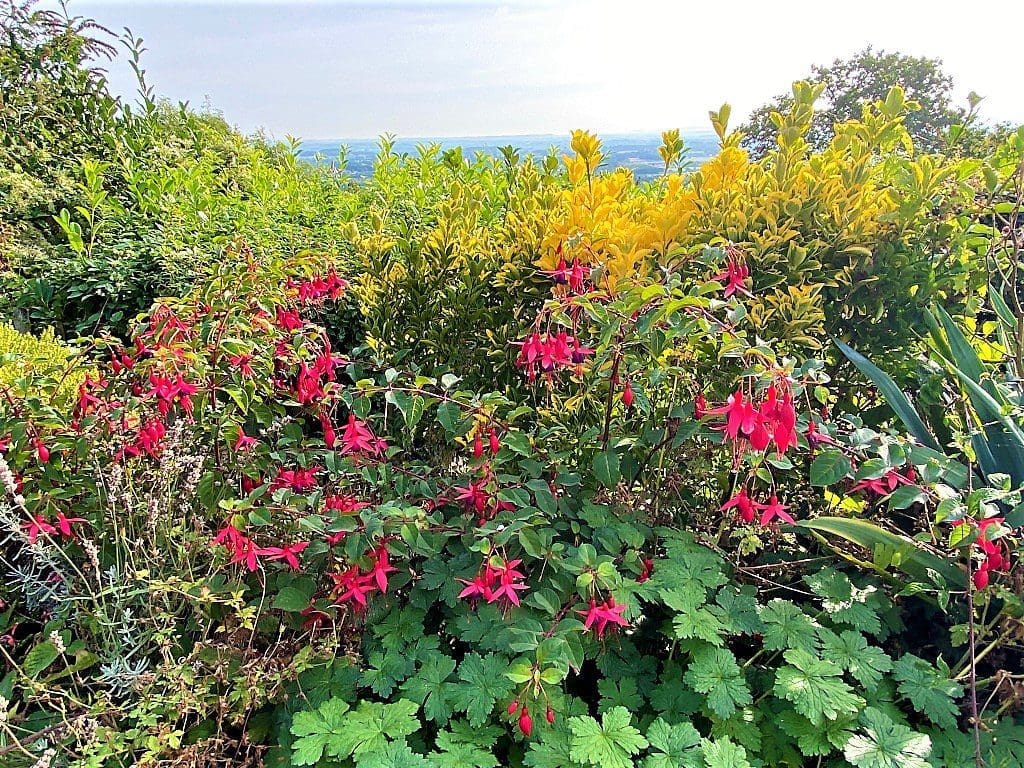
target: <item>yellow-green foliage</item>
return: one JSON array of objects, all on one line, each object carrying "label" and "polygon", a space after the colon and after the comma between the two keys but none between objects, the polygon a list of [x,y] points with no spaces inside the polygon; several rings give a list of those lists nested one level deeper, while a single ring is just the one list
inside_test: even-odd
[{"label": "yellow-green foliage", "polygon": [[[16,394],[33,394],[37,396],[50,396],[56,403],[69,403],[77,394],[80,384],[84,381],[87,371],[76,363],[76,352],[57,340],[52,328],[48,328],[38,337],[18,331],[9,323],[0,321],[0,386]],[[31,380],[32,387],[25,387],[23,383],[27,379]]]}]

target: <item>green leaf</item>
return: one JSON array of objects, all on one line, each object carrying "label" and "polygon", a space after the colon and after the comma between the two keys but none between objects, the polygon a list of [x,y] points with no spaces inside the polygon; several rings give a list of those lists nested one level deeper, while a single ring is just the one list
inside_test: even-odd
[{"label": "green leaf", "polygon": [[312,580],[306,580],[295,584],[283,587],[278,593],[272,604],[273,608],[294,612],[301,611],[309,606],[314,586]]},{"label": "green leaf", "polygon": [[325,750],[335,757],[341,753],[333,748],[338,746],[344,726],[344,716],[349,710],[349,705],[341,699],[333,698],[326,701],[313,711],[298,712],[293,717],[290,730],[293,735],[299,737],[292,744],[293,754],[291,760],[293,765],[313,765],[319,762]]},{"label": "green leaf", "polygon": [[659,717],[648,728],[646,737],[652,750],[656,750],[646,757],[643,763],[643,768],[702,768],[703,758],[700,748],[701,738],[699,733],[693,725],[687,722],[670,725]]},{"label": "green leaf", "polygon": [[963,688],[958,684],[926,661],[912,654],[905,654],[899,658],[894,667],[894,677],[899,681],[898,692],[908,699],[916,710],[924,714],[937,725],[944,728],[956,729],[958,710],[954,700],[963,694]]},{"label": "green leaf", "polygon": [[727,738],[719,739],[702,739],[702,747],[704,758],[704,765],[708,768],[753,768],[746,757],[746,752],[742,746],[734,743]]},{"label": "green leaf", "polygon": [[400,699],[393,703],[386,704],[378,702],[362,701],[356,710],[348,713],[339,734],[339,738],[332,743],[332,755],[342,757],[355,754],[357,760],[363,753],[380,751],[386,747],[389,740],[399,740],[417,731],[421,725],[415,716],[420,707],[415,702],[405,699]]},{"label": "green leaf", "polygon": [[434,764],[422,756],[412,751],[405,741],[401,740],[389,743],[377,750],[363,753],[356,761],[356,768],[431,768]]},{"label": "green leaf", "polygon": [[863,700],[854,695],[849,685],[842,680],[842,668],[833,662],[818,658],[802,650],[792,649],[783,654],[788,664],[777,671],[774,691],[776,695],[792,702],[796,711],[816,725],[821,725],[828,720],[834,720],[841,716],[856,713],[863,704]]},{"label": "green leaf", "polygon": [[811,484],[817,486],[826,486],[834,484],[846,477],[850,473],[852,468],[849,460],[842,452],[829,449],[821,452],[812,462],[809,475]]},{"label": "green leaf", "polygon": [[505,674],[508,670],[508,663],[503,657],[492,654],[483,657],[475,653],[469,653],[463,658],[458,670],[458,675],[461,682],[457,687],[453,696],[455,708],[466,712],[469,723],[473,726],[481,726],[486,722],[494,708],[496,702],[503,701],[510,696],[513,685]]},{"label": "green leaf", "polygon": [[863,685],[866,690],[874,690],[882,680],[882,675],[892,670],[892,660],[881,649],[868,645],[866,639],[858,632],[849,629],[838,635],[825,628],[819,631],[821,641],[821,655],[841,666]]},{"label": "green leaf", "polygon": [[935,584],[930,571],[940,575],[950,587],[962,589],[966,587],[966,576],[953,562],[930,553],[913,540],[890,532],[866,520],[832,517],[820,517],[815,519],[798,521],[795,526],[816,531],[836,535],[873,552],[879,547],[901,554],[898,568],[918,581]]},{"label": "green leaf", "polygon": [[612,447],[602,452],[596,454],[593,458],[592,463],[592,467],[595,478],[603,485],[608,488],[614,488],[619,481],[621,476],[620,471],[619,456]]},{"label": "green leaf", "polygon": [[604,713],[600,724],[591,717],[572,717],[569,721],[571,733],[571,757],[575,762],[586,763],[603,768],[632,768],[632,757],[649,744],[638,730],[630,725],[631,715],[624,707],[615,707]]},{"label": "green leaf", "polygon": [[532,742],[524,758],[523,763],[531,768],[566,768],[577,765],[571,754],[571,747],[570,734],[561,730],[549,728],[541,732],[540,739]]},{"label": "green leaf", "polygon": [[460,743],[451,743],[441,752],[434,752],[429,755],[430,762],[440,768],[497,768],[499,763],[492,753],[475,745]]},{"label": "green leaf", "polygon": [[793,603],[780,599],[774,599],[760,609],[760,618],[765,623],[764,638],[764,647],[768,650],[781,650],[793,648],[811,652],[816,651],[815,632],[818,624]]},{"label": "green leaf", "polygon": [[925,425],[905,394],[900,390],[893,379],[862,355],[843,342],[837,339],[835,343],[843,353],[879,390],[886,401],[911,433],[919,442],[932,449],[941,452],[941,446]]},{"label": "green leaf", "polygon": [[441,653],[431,653],[423,662],[419,670],[401,686],[402,693],[412,700],[422,705],[427,718],[436,722],[447,722],[452,713],[452,701],[456,688],[454,684],[447,682],[456,666],[454,659]]},{"label": "green leaf", "polygon": [[60,655],[56,647],[53,642],[47,640],[33,647],[26,655],[22,665],[22,668],[26,676],[33,679],[53,663]]},{"label": "green leaf", "polygon": [[709,646],[704,646],[693,654],[692,662],[684,675],[684,681],[698,693],[706,694],[706,704],[720,719],[727,719],[736,709],[752,704],[752,698],[742,673],[732,652],[726,649]]},{"label": "green leaf", "polygon": [[877,587],[870,585],[862,589],[856,587],[847,576],[831,568],[826,568],[816,573],[808,576],[804,579],[814,593],[822,598],[822,608],[833,623],[847,624],[863,632],[876,635],[882,630],[879,612],[883,607]]},{"label": "green leaf", "polygon": [[856,724],[856,718],[852,716],[838,718],[837,720],[827,721],[822,725],[815,725],[806,718],[793,711],[785,711],[778,718],[778,722],[783,731],[797,740],[800,751],[806,756],[827,756],[837,749],[842,749],[852,735],[852,729]]},{"label": "green leaf", "polygon": [[862,714],[860,719],[864,730],[853,735],[844,748],[844,758],[857,768],[933,768],[927,758],[931,750],[930,738],[893,721],[883,712],[874,708],[868,708]]}]

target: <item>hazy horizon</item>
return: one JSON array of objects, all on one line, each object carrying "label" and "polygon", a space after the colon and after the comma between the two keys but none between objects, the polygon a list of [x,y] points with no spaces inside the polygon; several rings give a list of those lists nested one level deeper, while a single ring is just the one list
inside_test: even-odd
[{"label": "hazy horizon", "polygon": [[[855,13],[808,0],[772,5],[740,0],[723,13],[719,7],[654,0],[634,0],[630,3],[539,0],[461,2],[312,0],[284,3],[277,0],[69,0],[70,13],[91,17],[118,34],[126,25],[148,47],[141,62],[157,95],[199,106],[206,102],[247,134],[261,129],[274,138],[370,140],[388,132],[407,137],[448,138],[495,136],[565,135],[576,127],[603,134],[654,133],[675,127],[691,131],[709,128],[707,113],[729,101],[735,125],[816,65],[852,55],[870,43],[879,49],[943,59],[961,104],[972,89],[986,97],[981,114],[986,121],[1024,122],[1014,50],[1024,11],[1011,2],[988,4],[989,14],[967,14],[952,24],[929,3],[863,0]],[[111,89],[129,98],[135,91],[134,77],[123,55],[109,66]]]}]

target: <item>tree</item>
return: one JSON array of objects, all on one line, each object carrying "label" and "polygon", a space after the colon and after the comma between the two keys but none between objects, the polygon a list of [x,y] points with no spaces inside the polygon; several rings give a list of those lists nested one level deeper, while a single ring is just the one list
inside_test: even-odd
[{"label": "tree", "polygon": [[[876,51],[870,46],[848,59],[837,59],[829,66],[815,65],[806,80],[824,85],[822,96],[824,107],[816,111],[807,138],[813,149],[820,150],[832,139],[834,123],[860,118],[863,104],[885,99],[892,85],[903,86],[907,100],[917,102],[921,108],[906,117],[906,126],[918,149],[928,152],[939,151],[946,146],[945,133],[949,127],[964,120],[967,113],[951,106],[952,78],[942,70],[942,60]],[[777,129],[771,118],[773,112],[787,113],[794,103],[791,95],[780,95],[753,112],[747,123],[739,129],[744,133],[743,146],[756,158],[763,157],[776,146]]]}]

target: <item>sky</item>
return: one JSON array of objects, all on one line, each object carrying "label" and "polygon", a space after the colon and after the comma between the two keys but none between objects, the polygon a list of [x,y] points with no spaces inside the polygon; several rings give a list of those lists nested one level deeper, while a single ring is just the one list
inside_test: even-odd
[{"label": "sky", "polygon": [[[208,103],[246,133],[261,129],[275,137],[370,139],[389,131],[403,137],[430,137],[565,133],[576,127],[605,133],[707,128],[707,112],[729,101],[735,123],[821,63],[848,56],[870,44],[884,50],[942,59],[962,100],[971,89],[986,97],[981,111],[986,120],[1024,122],[1018,49],[1024,18],[1024,3],[992,1],[944,12],[942,3],[905,0],[716,2],[684,0],[544,0],[455,2],[314,0],[68,0],[71,13],[94,18],[118,34],[127,26],[146,43],[143,65],[157,94],[198,106]],[[123,57],[108,66],[112,87],[124,96],[135,93],[134,79]]]}]

